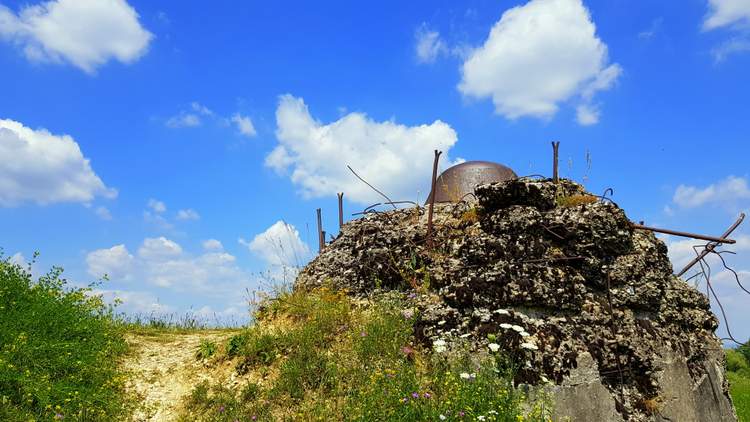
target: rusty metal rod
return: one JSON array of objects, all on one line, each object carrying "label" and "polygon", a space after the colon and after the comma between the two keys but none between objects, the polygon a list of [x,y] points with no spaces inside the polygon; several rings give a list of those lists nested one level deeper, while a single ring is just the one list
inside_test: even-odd
[{"label": "rusty metal rod", "polygon": [[559,147],[560,141],[552,141],[553,153],[553,182],[558,184],[559,180]]},{"label": "rusty metal rod", "polygon": [[323,234],[322,223],[321,209],[319,208],[316,210],[317,214],[317,225],[318,233],[319,247],[319,251],[322,251],[325,245],[325,239]]},{"label": "rusty metal rod", "polygon": [[436,195],[435,189],[436,185],[437,173],[439,158],[443,151],[434,150],[434,157],[432,177],[431,181],[430,200],[428,214],[427,239],[427,244],[429,248],[432,248],[433,213],[433,209]]},{"label": "rusty metal rod", "polygon": [[338,198],[338,202],[339,222],[339,226],[340,230],[342,228],[344,223],[343,218],[343,197],[344,193],[342,191],[341,193],[337,193]]},{"label": "rusty metal rod", "polygon": [[641,225],[642,224],[631,223],[631,226],[635,229],[647,230],[655,232],[663,233],[677,236],[686,237],[697,239],[710,241],[718,243],[722,243],[733,244],[737,242],[731,239],[712,237],[714,236],[709,236],[686,232],[683,232],[667,229],[658,228]]},{"label": "rusty metal rod", "polygon": [[[707,245],[701,253],[697,256],[680,271],[677,275],[679,277],[685,273],[697,263],[703,259],[707,255],[713,251],[718,245],[718,243],[712,243]],[[728,228],[721,236],[722,240],[726,238],[742,223],[745,217],[745,213],[741,213],[740,215],[733,225]]]}]

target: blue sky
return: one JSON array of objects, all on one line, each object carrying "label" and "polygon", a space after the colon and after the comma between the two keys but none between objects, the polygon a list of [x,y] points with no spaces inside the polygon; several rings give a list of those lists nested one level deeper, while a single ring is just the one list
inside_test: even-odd
[{"label": "blue sky", "polygon": [[[108,272],[110,280],[101,287],[107,297],[120,296],[127,312],[183,312],[188,309],[230,317],[243,315],[246,292],[283,275],[282,267],[304,263],[315,251],[315,208],[323,207],[326,230],[335,232],[336,191],[345,191],[347,215],[379,200],[346,170],[347,164],[398,199],[424,199],[434,147],[445,151],[443,167],[459,159],[502,161],[521,174],[550,173],[550,140],[561,140],[562,173],[599,193],[612,186],[615,199],[632,219],[683,230],[720,234],[750,203],[747,160],[750,149],[750,0],[689,0],[678,2],[567,0],[361,3],[343,2],[152,2],[129,0],[61,0],[46,2],[0,0],[0,201],[0,247],[17,261],[27,261],[36,249],[42,253],[35,271],[61,264],[72,281],[85,284]],[[750,337],[748,301],[724,274],[715,281],[733,320],[734,335]],[[750,232],[742,228],[732,261],[742,277],[750,279]],[[677,265],[688,257],[692,243],[666,237]]]}]

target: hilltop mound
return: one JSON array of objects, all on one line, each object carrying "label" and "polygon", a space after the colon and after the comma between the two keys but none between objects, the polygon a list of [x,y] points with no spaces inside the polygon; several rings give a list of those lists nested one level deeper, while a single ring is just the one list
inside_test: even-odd
[{"label": "hilltop mound", "polygon": [[470,341],[476,351],[486,350],[489,343],[497,344],[519,366],[514,382],[551,394],[558,416],[587,421],[736,421],[724,374],[722,345],[714,333],[718,323],[705,296],[674,275],[665,244],[648,231],[634,230],[623,210],[611,202],[586,193],[583,187],[573,182],[523,178],[476,187],[474,198],[458,204],[436,204],[432,248],[426,240],[426,210],[414,208],[372,213],[344,225],[338,238],[301,272],[294,288],[301,291],[328,283],[358,297],[369,297],[389,290],[414,291],[418,310],[414,334],[425,345]]}]

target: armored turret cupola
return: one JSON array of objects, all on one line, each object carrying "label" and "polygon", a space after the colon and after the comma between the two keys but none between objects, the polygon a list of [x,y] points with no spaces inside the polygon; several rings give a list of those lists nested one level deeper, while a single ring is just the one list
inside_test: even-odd
[{"label": "armored turret cupola", "polygon": [[[469,194],[474,192],[474,188],[479,184],[504,181],[517,178],[516,173],[511,169],[501,164],[484,161],[468,161],[451,167],[446,170],[437,178],[435,186],[436,195],[435,200],[436,203],[445,202],[457,202],[462,200]],[[432,195],[432,191],[426,200],[429,204]]]}]

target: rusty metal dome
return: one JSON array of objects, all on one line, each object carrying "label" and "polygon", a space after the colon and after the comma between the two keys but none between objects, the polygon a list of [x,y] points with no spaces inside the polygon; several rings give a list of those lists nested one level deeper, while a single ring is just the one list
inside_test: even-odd
[{"label": "rusty metal dome", "polygon": [[[457,202],[463,199],[468,194],[473,192],[475,187],[479,184],[510,180],[517,177],[516,173],[510,168],[498,163],[483,161],[469,161],[453,166],[447,169],[437,178],[435,186],[436,193],[435,202]],[[427,203],[429,203],[433,193],[431,192],[427,199]]]}]

